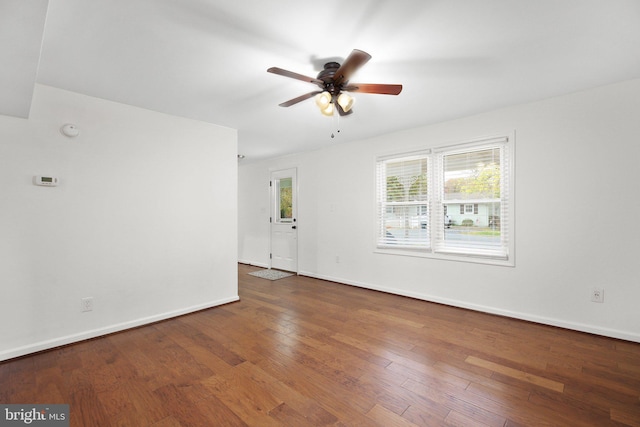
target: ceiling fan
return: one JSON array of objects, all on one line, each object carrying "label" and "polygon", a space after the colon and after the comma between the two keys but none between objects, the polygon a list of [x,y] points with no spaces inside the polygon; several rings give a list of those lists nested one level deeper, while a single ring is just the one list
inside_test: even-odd
[{"label": "ceiling fan", "polygon": [[396,84],[372,84],[350,83],[349,78],[362,66],[371,59],[371,55],[363,51],[354,49],[342,65],[336,62],[329,62],[324,65],[324,69],[320,71],[316,78],[306,76],[276,67],[268,68],[268,72],[316,84],[320,89],[300,96],[280,104],[281,107],[288,107],[315,96],[316,102],[322,113],[329,116],[333,116],[335,109],[342,116],[352,113],[353,98],[344,92],[369,93],[375,94],[398,95],[402,90],[402,85]]}]

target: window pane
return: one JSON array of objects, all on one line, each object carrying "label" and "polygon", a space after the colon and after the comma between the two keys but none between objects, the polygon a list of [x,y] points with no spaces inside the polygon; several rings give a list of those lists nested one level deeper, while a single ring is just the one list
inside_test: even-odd
[{"label": "window pane", "polygon": [[[444,232],[444,239],[447,246],[464,247],[493,247],[498,248],[502,245],[500,225],[500,202],[489,202],[472,205],[464,205],[466,214],[457,214],[458,210],[458,205],[454,203],[449,203],[444,205],[445,210],[449,213],[446,218],[449,223]],[[471,214],[466,211],[466,206],[471,208]]]},{"label": "window pane", "polygon": [[494,148],[485,150],[453,154],[444,156],[444,200],[453,200],[494,199],[500,198],[500,148]]},{"label": "window pane", "polygon": [[387,245],[397,245],[415,247],[423,247],[428,244],[428,218],[426,205],[395,205],[386,209],[383,219],[383,224],[384,235],[380,236],[380,243]]},{"label": "window pane", "polygon": [[279,219],[282,222],[291,222],[293,217],[292,206],[292,178],[283,178],[278,181],[278,189],[279,195],[278,199],[279,207],[278,205]]},{"label": "window pane", "polygon": [[422,159],[404,160],[388,161],[386,165],[387,199],[388,202],[406,202],[411,201],[426,200],[427,196],[427,158]]}]

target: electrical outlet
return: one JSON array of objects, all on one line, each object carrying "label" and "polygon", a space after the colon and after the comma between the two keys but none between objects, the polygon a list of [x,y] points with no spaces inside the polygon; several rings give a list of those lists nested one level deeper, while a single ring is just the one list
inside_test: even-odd
[{"label": "electrical outlet", "polygon": [[335,257],[335,262],[338,263],[340,263],[340,257],[338,256]]},{"label": "electrical outlet", "polygon": [[88,312],[93,310],[93,297],[88,297],[84,298],[81,298],[81,312]]},{"label": "electrical outlet", "polygon": [[604,301],[604,289],[600,288],[593,288],[591,292],[591,301],[594,302],[599,303],[603,303]]}]

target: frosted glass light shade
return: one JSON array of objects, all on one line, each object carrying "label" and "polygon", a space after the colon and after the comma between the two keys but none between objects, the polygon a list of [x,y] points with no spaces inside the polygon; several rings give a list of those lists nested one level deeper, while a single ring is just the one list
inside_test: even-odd
[{"label": "frosted glass light shade", "polygon": [[322,115],[323,114],[327,116],[332,116],[334,113],[334,107],[333,103],[329,103],[325,108],[321,108]]},{"label": "frosted glass light shade", "polygon": [[354,103],[354,98],[345,93],[341,93],[338,98],[338,103],[342,108],[344,112],[346,112],[350,111]]},{"label": "frosted glass light shade", "polygon": [[316,103],[319,108],[323,109],[330,105],[332,100],[332,97],[330,93],[326,91],[316,95],[315,98]]}]

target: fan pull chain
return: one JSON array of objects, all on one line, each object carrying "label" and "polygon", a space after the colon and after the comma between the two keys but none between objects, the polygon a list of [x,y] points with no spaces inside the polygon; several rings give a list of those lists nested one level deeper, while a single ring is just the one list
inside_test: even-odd
[{"label": "fan pull chain", "polygon": [[[332,118],[334,126],[335,129],[336,127],[336,133],[340,133],[339,124],[340,116],[338,115],[339,116],[334,115]],[[335,138],[335,136],[333,132],[331,134],[331,139]],[[337,119],[338,124],[337,126],[335,125],[336,121]]]}]

